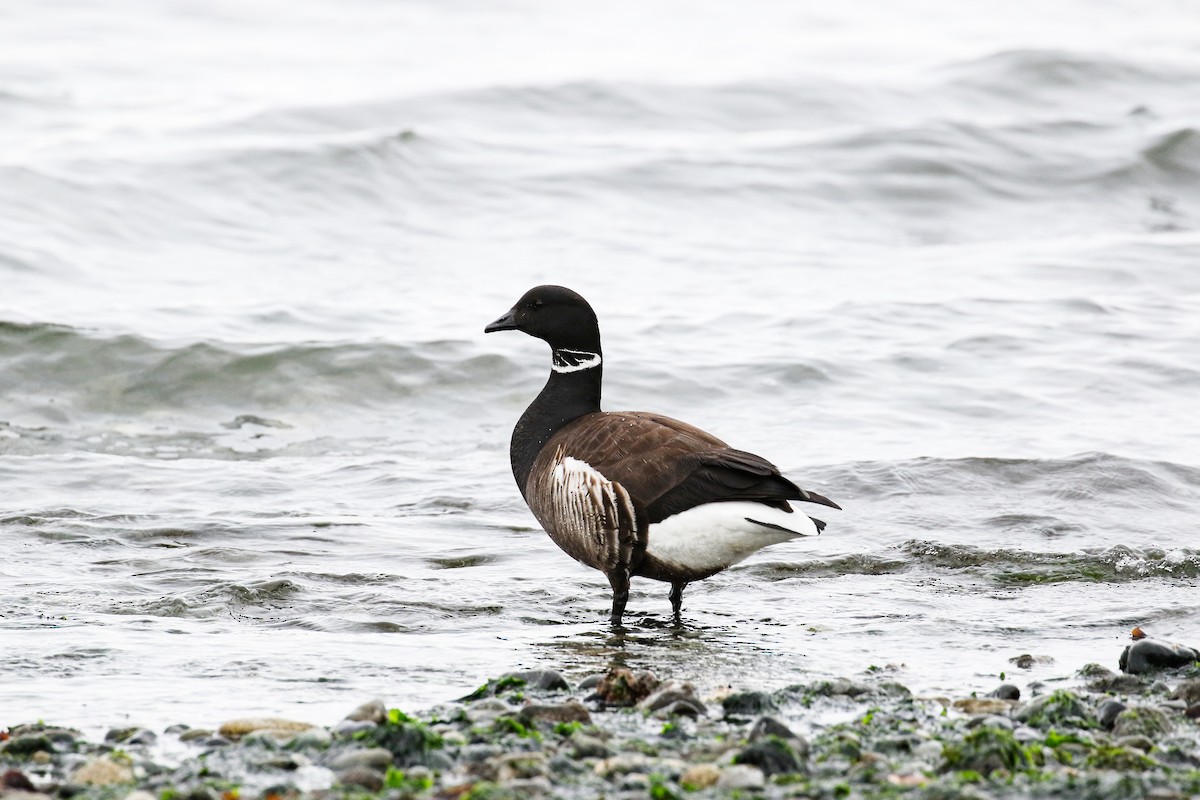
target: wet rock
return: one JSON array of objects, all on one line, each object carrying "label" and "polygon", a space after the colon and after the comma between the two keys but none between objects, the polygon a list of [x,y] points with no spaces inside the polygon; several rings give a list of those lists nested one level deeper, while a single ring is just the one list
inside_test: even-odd
[{"label": "wet rock", "polygon": [[758,767],[740,764],[735,764],[722,770],[716,785],[718,789],[729,791],[758,789],[765,786],[765,775]]},{"label": "wet rock", "polygon": [[576,700],[573,699],[561,704],[528,704],[520,709],[519,717],[523,723],[538,722],[545,722],[553,724],[567,722],[591,723],[591,716],[586,707]]},{"label": "wet rock", "polygon": [[773,736],[785,739],[800,739],[784,723],[772,716],[762,716],[756,721],[749,734],[749,740],[754,741],[761,738]]},{"label": "wet rock", "polygon": [[537,797],[550,793],[553,787],[550,781],[543,777],[530,778],[514,780],[504,785],[504,789],[510,791],[518,798]]},{"label": "wet rock", "polygon": [[106,742],[125,745],[150,745],[157,741],[157,736],[153,731],[139,727],[122,728],[112,729],[107,732],[105,738]]},{"label": "wet rock", "polygon": [[335,726],[333,733],[340,738],[350,738],[358,733],[374,729],[379,726],[370,721],[356,721],[344,719]]},{"label": "wet rock", "polygon": [[1170,694],[1171,699],[1183,701],[1187,706],[1191,706],[1200,703],[1200,679],[1192,679],[1181,682]]},{"label": "wet rock", "polygon": [[570,738],[572,749],[571,754],[574,759],[594,758],[607,759],[615,753],[602,739],[576,731]]},{"label": "wet rock", "polygon": [[190,742],[202,740],[211,737],[213,732],[211,730],[200,728],[194,728],[183,731],[179,736],[180,741],[185,742]]},{"label": "wet rock", "polygon": [[974,717],[967,721],[967,727],[970,729],[978,727],[982,725],[990,727],[999,728],[1011,731],[1015,728],[1012,720],[1007,717],[995,715],[983,715]]},{"label": "wet rock", "polygon": [[[794,687],[790,687],[789,691],[801,690],[805,693],[817,696],[845,696],[854,698],[871,693],[872,689],[868,685],[844,678],[814,682],[806,687],[802,685]],[[899,687],[907,692],[906,688],[896,684],[888,684],[888,686]]]},{"label": "wet rock", "polygon": [[513,708],[506,702],[496,699],[484,699],[474,703],[466,709],[465,714],[468,721],[477,725],[490,723],[499,717],[512,712]]},{"label": "wet rock", "polygon": [[722,706],[726,716],[756,716],[776,709],[776,704],[769,694],[759,691],[740,691],[729,695],[722,700]]},{"label": "wet rock", "polygon": [[946,746],[943,756],[947,767],[954,770],[972,770],[983,775],[988,775],[999,768],[1013,771],[1029,766],[1030,761],[1025,749],[1013,732],[998,728],[980,727],[967,734],[961,742]]},{"label": "wet rock", "polygon": [[660,719],[668,719],[672,717],[685,717],[696,719],[706,715],[706,707],[697,699],[684,698],[676,701],[667,706],[656,711],[653,716]]},{"label": "wet rock", "polygon": [[55,748],[49,737],[43,734],[17,735],[8,740],[0,751],[7,756],[28,756],[38,751],[54,752]]},{"label": "wet rock", "polygon": [[716,785],[721,776],[721,771],[715,764],[706,763],[689,766],[682,774],[679,780],[681,787],[687,791],[696,791]]},{"label": "wet rock", "polygon": [[1032,668],[1042,660],[1030,654],[1026,653],[1015,657],[1009,658],[1008,661],[1018,668],[1028,670]]},{"label": "wet rock", "polygon": [[358,750],[352,750],[338,754],[329,764],[329,768],[335,772],[345,771],[354,767],[368,767],[379,771],[386,772],[387,768],[393,764],[393,756],[392,752],[384,748],[375,747]]},{"label": "wet rock", "polygon": [[343,785],[360,787],[372,793],[381,791],[385,782],[385,775],[381,772],[366,766],[354,766],[336,773],[337,781]]},{"label": "wet rock", "polygon": [[1132,674],[1142,674],[1157,669],[1177,668],[1187,666],[1200,659],[1200,651],[1180,644],[1157,639],[1146,638],[1135,642],[1123,651],[1119,660],[1119,666],[1122,671]]},{"label": "wet rock", "polygon": [[1200,719],[1200,703],[1196,703],[1187,708],[1184,713],[1190,719]]},{"label": "wet rock", "polygon": [[323,750],[329,747],[332,742],[332,734],[323,728],[314,727],[289,737],[284,745],[287,749],[298,750],[314,749]]},{"label": "wet rock", "polygon": [[1115,737],[1136,736],[1145,736],[1153,739],[1161,736],[1171,730],[1171,722],[1165,714],[1157,709],[1143,706],[1127,708],[1117,716],[1112,730]]},{"label": "wet rock", "polygon": [[228,739],[236,740],[251,733],[266,731],[276,734],[292,734],[307,730],[313,726],[307,723],[278,718],[243,718],[227,721],[219,727],[219,733]]},{"label": "wet rock", "polygon": [[594,770],[597,775],[607,778],[617,775],[623,775],[634,772],[643,773],[650,769],[652,765],[648,757],[640,753],[622,753],[602,760],[595,765]]},{"label": "wet rock", "polygon": [[661,682],[649,671],[636,674],[625,668],[611,668],[596,687],[596,692],[591,696],[605,705],[621,707],[634,706],[657,690]]},{"label": "wet rock", "polygon": [[1146,736],[1142,735],[1126,735],[1116,739],[1115,744],[1120,747],[1138,750],[1144,753],[1149,753],[1155,746],[1154,742]]},{"label": "wet rock", "polygon": [[977,715],[1005,714],[1010,710],[1012,703],[1008,701],[987,697],[983,698],[966,698],[953,701],[952,707],[963,713]]},{"label": "wet rock", "polygon": [[1110,699],[1102,703],[1098,708],[1096,712],[1096,720],[1103,729],[1111,731],[1119,714],[1126,710],[1126,704],[1116,700]]},{"label": "wet rock", "polygon": [[1088,691],[1100,693],[1141,694],[1151,688],[1147,682],[1136,675],[1128,674],[1112,673],[1106,676],[1097,677],[1090,680],[1087,684]]},{"label": "wet rock", "polygon": [[544,776],[547,772],[545,756],[540,753],[532,752],[530,753],[511,753],[500,756],[496,762],[496,773],[498,781],[505,782]]},{"label": "wet rock", "polygon": [[603,673],[595,673],[585,677],[579,684],[578,689],[582,691],[593,689],[600,684],[604,677]]},{"label": "wet rock", "polygon": [[356,722],[370,722],[376,725],[383,724],[387,719],[387,709],[383,702],[377,699],[375,699],[362,704],[346,715],[345,720]]},{"label": "wet rock", "polygon": [[1014,701],[1019,700],[1021,695],[1020,690],[1015,684],[1004,683],[988,694],[988,697],[1004,700],[1009,700]]},{"label": "wet rock", "polygon": [[783,738],[774,737],[761,739],[751,744],[735,756],[735,763],[758,767],[767,778],[777,774],[788,774],[798,772],[802,766],[796,753]]},{"label": "wet rock", "polygon": [[1034,699],[1016,713],[1015,718],[1033,727],[1044,729],[1057,726],[1061,729],[1065,725],[1078,726],[1080,720],[1086,719],[1086,707],[1072,692],[1060,690],[1050,695]]},{"label": "wet rock", "polygon": [[132,768],[127,764],[114,761],[106,757],[91,759],[70,775],[70,782],[74,784],[93,786],[104,786],[128,783],[133,783],[134,775]]},{"label": "wet rock", "polygon": [[0,790],[17,790],[29,792],[35,792],[36,788],[29,778],[20,771],[15,769],[10,769],[4,773],[0,781]]},{"label": "wet rock", "polygon": [[500,677],[500,681],[522,681],[527,689],[542,692],[566,691],[571,688],[561,673],[554,670],[526,670],[506,673]]},{"label": "wet rock", "polygon": [[706,709],[703,703],[696,697],[695,688],[692,684],[675,680],[668,680],[652,693],[638,703],[637,707],[645,711],[654,712],[682,701],[693,708],[696,712],[693,716],[706,714]]}]

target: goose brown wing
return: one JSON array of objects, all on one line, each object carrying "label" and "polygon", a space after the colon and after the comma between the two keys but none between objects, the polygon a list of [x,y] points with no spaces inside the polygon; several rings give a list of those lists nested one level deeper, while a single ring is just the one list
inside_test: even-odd
[{"label": "goose brown wing", "polygon": [[719,439],[691,425],[665,416],[635,412],[598,412],[584,416],[566,426],[551,439],[545,450],[561,444],[566,454],[583,461],[626,489],[649,525],[699,505],[717,501],[750,500],[791,511],[788,499],[802,500],[837,507],[831,500],[805,491],[780,474],[773,464],[757,455],[732,448]]}]

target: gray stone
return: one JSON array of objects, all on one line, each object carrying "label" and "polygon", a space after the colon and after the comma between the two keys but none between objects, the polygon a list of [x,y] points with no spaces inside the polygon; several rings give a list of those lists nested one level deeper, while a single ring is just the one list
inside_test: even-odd
[{"label": "gray stone", "polygon": [[755,723],[750,732],[749,737],[751,741],[770,736],[774,736],[786,739],[795,739],[800,738],[788,728],[783,722],[772,716],[762,716]]},{"label": "gray stone", "polygon": [[1155,747],[1154,742],[1149,738],[1143,735],[1126,735],[1116,739],[1115,744],[1122,747],[1135,749],[1147,753]]},{"label": "gray stone", "polygon": [[968,728],[974,728],[982,725],[987,727],[998,728],[1002,728],[1010,731],[1014,729],[1014,724],[1010,718],[996,715],[979,715],[968,720],[967,725]]},{"label": "gray stone", "polygon": [[1200,679],[1190,679],[1180,683],[1170,695],[1172,699],[1183,701],[1187,707],[1200,703]]},{"label": "gray stone", "polygon": [[117,744],[132,746],[154,744],[157,739],[157,735],[149,729],[138,727],[129,727],[109,730],[106,734],[105,741]]},{"label": "gray stone", "polygon": [[589,711],[578,701],[573,699],[564,703],[558,704],[528,704],[520,709],[519,716],[522,722],[545,722],[554,724],[566,722],[578,722],[588,724],[592,721]]},{"label": "gray stone", "polygon": [[706,708],[699,700],[692,698],[682,698],[654,712],[655,717],[661,719],[667,719],[678,716],[696,719],[705,716]]},{"label": "gray stone", "polygon": [[697,709],[699,715],[706,714],[705,705],[696,697],[695,689],[692,684],[669,679],[656,690],[637,704],[637,707],[645,711],[654,712],[680,701],[687,701]]},{"label": "gray stone", "polygon": [[357,721],[344,719],[335,726],[333,733],[340,738],[352,738],[355,734],[378,728],[376,724],[370,721]]},{"label": "gray stone", "polygon": [[765,777],[763,771],[755,766],[737,764],[723,768],[716,788],[729,791],[736,790],[758,789],[765,786]]},{"label": "gray stone", "polygon": [[339,783],[348,786],[357,786],[374,793],[382,790],[386,778],[383,773],[365,766],[355,766],[337,773],[336,776]]},{"label": "gray stone", "polygon": [[1101,727],[1106,730],[1112,730],[1118,716],[1122,712],[1128,707],[1125,704],[1117,700],[1109,699],[1102,703],[1098,708],[1096,714],[1096,718]]},{"label": "gray stone", "polygon": [[354,767],[364,766],[380,771],[386,772],[387,768],[392,765],[394,758],[393,754],[385,748],[377,747],[343,752],[335,756],[329,764],[329,768],[336,772],[347,770]]},{"label": "gray stone", "polygon": [[593,758],[607,759],[615,752],[600,739],[577,731],[569,739],[572,746],[571,754],[574,759]]},{"label": "gray stone", "polygon": [[383,702],[376,698],[361,705],[346,715],[345,719],[355,722],[369,722],[379,725],[384,723],[387,719],[387,709]]},{"label": "gray stone", "polygon": [[767,778],[777,774],[789,774],[798,772],[801,768],[800,758],[787,741],[779,738],[765,738],[754,742],[740,752],[735,758],[737,764],[757,766]]},{"label": "gray stone", "polygon": [[776,709],[776,704],[768,693],[757,691],[734,692],[723,699],[722,704],[726,716],[755,716]]},{"label": "gray stone", "polygon": [[1157,709],[1148,707],[1135,707],[1126,709],[1117,716],[1112,730],[1115,737],[1134,736],[1145,736],[1152,739],[1160,736],[1170,731],[1172,726],[1169,718],[1162,712]]},{"label": "gray stone", "polygon": [[213,734],[211,730],[200,728],[193,728],[183,731],[179,736],[180,741],[185,742],[191,742],[211,738]]},{"label": "gray stone", "polygon": [[1020,690],[1017,686],[1005,682],[988,694],[989,697],[1005,700],[1019,700],[1021,695]]},{"label": "gray stone", "polygon": [[518,679],[525,682],[526,688],[539,691],[562,691],[569,690],[569,685],[560,673],[554,670],[529,670],[505,673],[499,680]]},{"label": "gray stone", "polygon": [[578,689],[582,691],[593,689],[600,684],[605,677],[603,673],[596,673],[585,677],[579,684]]}]

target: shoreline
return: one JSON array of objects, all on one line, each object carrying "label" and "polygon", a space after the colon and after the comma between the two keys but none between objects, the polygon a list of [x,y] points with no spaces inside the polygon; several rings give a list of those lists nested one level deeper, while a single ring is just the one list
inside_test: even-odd
[{"label": "shoreline", "polygon": [[0,740],[1,796],[21,800],[75,797],[102,800],[284,800],[361,797],[467,799],[545,797],[671,798],[689,796],[816,797],[1041,797],[1067,792],[1073,797],[1188,797],[1200,792],[1200,667],[1187,647],[1176,669],[1138,661],[1139,654],[1172,646],[1153,640],[1135,644],[1125,673],[1090,663],[1074,675],[1032,683],[1023,690],[1012,684],[999,684],[988,695],[916,696],[885,667],[854,678],[817,680],[770,691],[744,685],[702,695],[686,680],[615,668],[571,685],[555,670],[532,670],[499,676],[458,700],[411,715],[377,700],[361,704],[333,727],[280,718],[232,718],[213,730],[176,724],[159,731],[135,727],[109,729],[102,740],[45,722],[13,724]]}]

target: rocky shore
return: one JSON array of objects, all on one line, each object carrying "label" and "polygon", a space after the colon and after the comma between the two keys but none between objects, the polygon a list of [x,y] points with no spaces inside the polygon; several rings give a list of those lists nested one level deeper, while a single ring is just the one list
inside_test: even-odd
[{"label": "rocky shore", "polygon": [[70,798],[111,800],[282,800],[371,797],[494,800],[501,798],[673,798],[692,797],[925,798],[1054,797],[1091,798],[1184,798],[1200,795],[1200,671],[1195,650],[1142,639],[1122,655],[1122,673],[1095,664],[1059,681],[1018,686],[1003,682],[986,696],[917,697],[882,668],[852,679],[822,680],[768,692],[738,686],[702,696],[688,682],[615,668],[573,686],[554,670],[515,672],[493,679],[460,701],[414,716],[371,700],[331,728],[285,719],[235,719],[210,730],[177,725],[160,732],[135,727],[109,730],[103,741],[88,741],[76,731],[40,722],[14,725],[0,734],[0,795],[7,800]]}]

